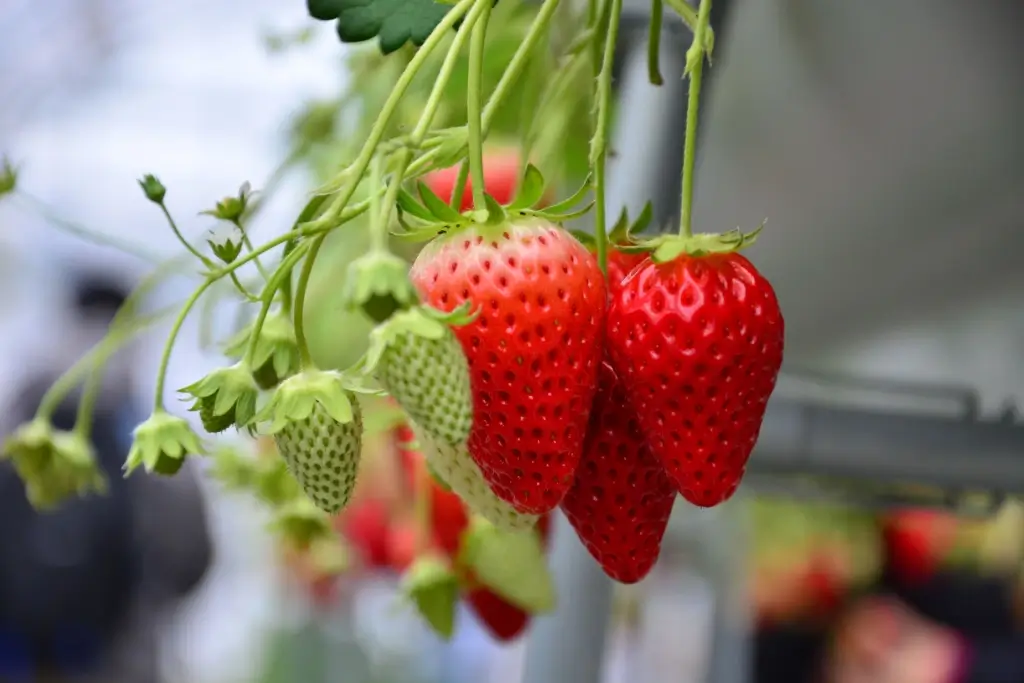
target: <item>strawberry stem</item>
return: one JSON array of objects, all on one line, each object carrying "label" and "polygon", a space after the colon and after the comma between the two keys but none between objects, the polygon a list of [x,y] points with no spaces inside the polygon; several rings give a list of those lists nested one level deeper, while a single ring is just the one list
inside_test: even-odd
[{"label": "strawberry stem", "polygon": [[455,181],[450,199],[450,206],[458,211],[462,204],[462,199],[468,182],[470,169],[468,161],[464,161],[460,166],[458,174]]},{"label": "strawberry stem", "polygon": [[[369,213],[369,229],[371,245],[371,251],[375,253],[387,253],[387,229],[384,220],[386,196],[380,199],[378,190],[383,186],[383,157],[378,154],[374,158],[370,166],[370,185],[374,200]],[[393,179],[393,184],[401,185],[401,177]]]},{"label": "strawberry stem", "polygon": [[[433,30],[423,44],[415,53],[396,83],[375,121],[359,154],[353,164],[341,171],[341,178],[346,180],[343,191],[338,194],[324,213],[314,224],[318,227],[335,227],[335,223],[347,207],[371,161],[403,96],[421,69],[435,49],[447,38],[449,33],[478,0],[460,0]],[[302,307],[302,299],[297,297],[295,304],[297,310]],[[315,249],[310,252],[312,256],[319,249]]]},{"label": "strawberry stem", "polygon": [[275,293],[289,277],[294,267],[303,256],[309,247],[310,242],[302,242],[284,258],[266,284],[262,296],[262,306],[251,330],[245,355],[245,363],[251,367],[263,326],[274,300]]},{"label": "strawberry stem", "polygon": [[606,182],[607,144],[610,131],[612,100],[612,73],[622,8],[622,0],[609,0],[610,8],[600,71],[598,75],[597,96],[597,120],[590,148],[590,163],[595,175],[595,242],[597,259],[602,272],[607,272]]},{"label": "strawberry stem", "polygon": [[700,0],[694,28],[694,37],[686,57],[686,66],[690,79],[684,149],[684,157],[682,177],[682,199],[679,235],[687,239],[693,235],[692,224],[692,216],[696,151],[696,140],[703,69],[706,52],[705,35],[708,30],[710,19],[711,0]]},{"label": "strawberry stem", "polygon": [[478,23],[473,29],[470,45],[467,92],[468,159],[475,210],[486,209],[483,161],[483,143],[484,137],[482,115],[483,68],[486,34],[492,0],[476,0],[486,6]]},{"label": "strawberry stem", "polygon": [[157,373],[156,388],[154,394],[154,412],[164,412],[164,392],[169,361],[176,339],[185,320],[192,309],[208,288],[217,280],[213,278],[208,276],[195,290],[186,301],[175,320],[165,343]]},{"label": "strawberry stem", "polygon": [[300,364],[303,369],[310,369],[314,366],[309,349],[304,327],[304,312],[306,295],[313,267],[317,256],[326,238],[327,232],[313,238],[307,251],[298,280],[294,305],[293,317],[296,340],[300,356]]}]

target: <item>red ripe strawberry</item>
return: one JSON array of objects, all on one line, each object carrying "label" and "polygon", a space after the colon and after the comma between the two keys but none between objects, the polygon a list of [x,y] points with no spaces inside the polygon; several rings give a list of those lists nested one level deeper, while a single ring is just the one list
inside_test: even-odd
[{"label": "red ripe strawberry", "polygon": [[766,405],[775,385],[783,354],[784,321],[772,286],[743,255],[733,252],[696,257],[685,254],[661,265],[649,259],[633,270],[613,296],[608,318],[607,340],[610,356],[633,405],[650,447],[688,502],[708,508],[729,499],[738,487],[761,427]]},{"label": "red ripe strawberry", "polygon": [[660,464],[647,447],[624,389],[610,365],[603,363],[586,443],[575,483],[560,505],[587,549],[611,578],[623,583],[634,583],[644,578],[655,564],[677,491]]},{"label": "red ripe strawberry", "polygon": [[956,535],[956,517],[938,511],[926,509],[910,509],[892,512],[884,518],[882,524],[882,537],[886,561],[894,577],[908,585],[920,584],[930,579],[939,568],[945,556],[954,544]]},{"label": "red ripe strawberry", "polygon": [[415,525],[407,522],[392,525],[388,534],[388,566],[400,573],[409,568],[417,557],[417,535]]},{"label": "red ripe strawberry", "polygon": [[[486,191],[501,204],[508,204],[513,200],[520,180],[520,156],[515,149],[497,149],[486,152],[484,160],[484,182]],[[423,181],[433,192],[446,201],[450,201],[461,166],[457,165],[451,167],[434,171],[424,176]],[[468,181],[461,200],[459,211],[465,211],[473,207],[472,186]]]},{"label": "red ripe strawberry", "polygon": [[613,293],[618,290],[622,282],[630,272],[647,258],[647,254],[640,252],[627,253],[613,248],[608,250],[607,255],[607,277],[609,292]]},{"label": "red ripe strawberry", "polygon": [[447,312],[468,301],[480,313],[472,323],[454,329],[469,362],[474,399],[474,422],[467,445],[469,451],[494,493],[521,513],[542,514],[556,507],[572,484],[579,461],[597,379],[606,296],[602,274],[593,256],[570,233],[540,218],[518,218],[498,226],[475,225],[427,244],[415,262],[409,276],[427,304]]},{"label": "red ripe strawberry", "polygon": [[387,504],[378,498],[364,497],[349,505],[336,519],[336,525],[339,531],[353,546],[360,555],[363,562],[370,567],[378,568],[388,566],[389,558],[388,541],[390,520]]}]

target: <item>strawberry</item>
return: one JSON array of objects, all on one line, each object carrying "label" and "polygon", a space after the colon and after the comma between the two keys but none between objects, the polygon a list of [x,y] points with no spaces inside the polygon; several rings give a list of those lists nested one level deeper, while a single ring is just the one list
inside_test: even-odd
[{"label": "strawberry", "polygon": [[389,515],[386,503],[378,498],[367,497],[351,503],[335,521],[340,532],[354,547],[360,555],[363,563],[372,568],[386,567],[388,563],[388,549]]},{"label": "strawberry", "polygon": [[391,526],[388,533],[387,543],[388,551],[388,566],[401,574],[413,564],[417,554],[417,535],[415,525],[411,523],[399,523]]},{"label": "strawberry", "polygon": [[561,503],[561,508],[588,550],[611,578],[627,585],[643,579],[655,564],[677,492],[660,464],[647,447],[622,385],[610,365],[603,363],[586,443],[575,483]]},{"label": "strawberry", "polygon": [[335,420],[320,403],[314,403],[309,418],[285,424],[275,435],[275,442],[289,469],[309,498],[320,508],[330,514],[335,514],[348,503],[354,488],[359,464],[362,436],[362,421],[357,402],[353,398],[351,402],[354,414],[353,419],[345,423]]},{"label": "strawberry", "polygon": [[632,270],[646,259],[646,254],[639,252],[625,252],[614,248],[610,248],[607,253],[607,280],[610,293],[616,291]]},{"label": "strawberry", "polygon": [[473,400],[474,421],[466,447],[493,492],[521,513],[542,514],[556,507],[572,484],[579,461],[597,378],[606,295],[603,278],[593,255],[569,233],[544,219],[520,217],[497,226],[475,224],[432,241],[421,251],[409,275],[427,304],[448,312],[468,301],[479,314],[473,321],[453,329],[469,362]]},{"label": "strawberry", "polygon": [[[486,153],[484,160],[484,183],[487,192],[501,204],[508,204],[514,197],[520,181],[520,156],[515,149],[495,149]],[[449,202],[455,189],[455,184],[461,166],[457,165],[434,171],[424,176],[423,181],[434,193]],[[461,201],[459,211],[465,211],[473,207],[472,187],[471,183],[467,182]]]},{"label": "strawberry", "polygon": [[926,509],[907,509],[893,512],[884,517],[882,523],[882,539],[887,563],[894,577],[908,585],[917,585],[930,579],[939,568],[944,558],[955,542],[956,530],[956,517],[937,511]]},{"label": "strawberry", "polygon": [[696,256],[685,253],[661,264],[649,258],[634,269],[613,296],[608,315],[607,341],[610,358],[623,383],[651,449],[686,500],[701,507],[712,507],[730,498],[738,486],[761,428],[766,405],[775,385],[783,354],[784,321],[772,286],[745,257],[734,251]]},{"label": "strawberry", "polygon": [[464,445],[469,435],[473,420],[473,406],[469,372],[465,356],[449,325],[456,325],[471,319],[464,314],[443,315],[431,309],[416,307],[396,313],[372,332],[366,363],[382,386],[414,422],[433,439],[452,446]]},{"label": "strawberry", "polygon": [[[466,599],[474,613],[495,639],[501,642],[509,642],[522,634],[530,622],[530,614],[510,603],[499,595],[486,588],[478,586],[469,590]],[[550,515],[544,515],[538,521],[537,528],[546,547],[550,539]]]}]

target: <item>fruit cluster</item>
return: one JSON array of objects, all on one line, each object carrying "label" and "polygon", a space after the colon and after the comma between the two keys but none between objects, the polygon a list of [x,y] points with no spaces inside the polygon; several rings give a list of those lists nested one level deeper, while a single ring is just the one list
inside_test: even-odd
[{"label": "fruit cluster", "polygon": [[[485,45],[505,27],[491,20],[493,0],[405,6],[377,14],[334,0],[309,4],[314,18],[336,20],[343,41],[379,37],[382,51],[406,58],[374,120],[358,127],[355,157],[314,193],[289,230],[257,247],[249,239],[250,220],[261,202],[247,184],[205,213],[220,222],[201,249],[183,237],[166,204],[167,189],[151,174],[139,181],[145,197],[158,206],[187,253],[202,269],[202,281],[177,311],[161,359],[151,417],[137,427],[124,469],[171,476],[206,447],[188,421],[167,411],[164,393],[169,359],[183,323],[201,299],[209,303],[222,285],[253,315],[223,350],[234,362],[181,389],[207,434],[259,432],[275,441],[276,456],[258,471],[229,458],[217,461],[223,479],[254,492],[277,509],[276,525],[303,549],[324,538],[331,519],[352,501],[375,415],[366,410],[373,397],[390,397],[413,433],[431,480],[451,494],[418,486],[416,558],[406,571],[406,591],[437,630],[448,633],[460,590],[478,607],[501,600],[529,614],[553,608],[554,598],[538,527],[559,507],[606,574],[622,583],[636,583],[653,568],[677,493],[695,506],[712,507],[732,497],[744,473],[782,362],[784,325],[771,285],[740,252],[758,233],[693,233],[694,148],[702,69],[711,52],[710,1],[667,3],[695,33],[685,62],[690,86],[679,233],[642,239],[651,211],[607,229],[605,176],[612,114],[612,76],[622,0],[596,0],[584,7],[567,6],[558,21],[573,37],[565,51],[550,53],[558,0],[541,2],[484,103]],[[55,385],[35,420],[12,436],[5,448],[33,502],[42,507],[100,487],[88,438],[89,420],[104,361],[119,344],[156,320],[137,315],[139,297],[174,269],[159,267],[122,310],[107,340]],[[361,220],[370,248],[340,273],[343,306],[375,324],[359,362],[344,368],[321,367],[306,340],[310,275],[328,236]],[[558,156],[583,101],[593,113],[587,178],[576,193],[561,202],[532,163],[540,141],[544,158]],[[485,162],[484,141],[514,92],[545,115],[522,123],[522,148],[515,158]],[[465,126],[434,126],[466,46]],[[47,411],[88,374],[79,423],[70,434],[54,430]],[[457,501],[464,516],[427,534],[427,521]],[[589,235],[571,233],[563,224],[589,213],[591,196],[596,229]],[[422,99],[403,109],[429,62],[437,66]],[[391,251],[393,238],[423,245],[412,263]],[[4,166],[0,192],[17,192],[15,171]],[[592,98],[572,95],[579,83],[594,83]],[[658,82],[656,40],[652,40],[652,81]],[[240,275],[248,264],[255,283]]]}]

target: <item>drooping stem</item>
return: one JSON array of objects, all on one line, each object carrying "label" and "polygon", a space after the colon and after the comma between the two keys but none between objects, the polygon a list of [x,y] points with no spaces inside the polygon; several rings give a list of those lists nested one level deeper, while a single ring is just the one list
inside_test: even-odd
[{"label": "drooping stem", "polygon": [[595,242],[598,262],[603,273],[607,268],[606,176],[608,138],[610,134],[611,110],[613,102],[612,77],[615,50],[618,42],[618,32],[622,10],[622,0],[609,0],[610,4],[605,43],[600,71],[598,75],[597,98],[597,122],[591,143],[590,156],[590,163],[595,175]]},{"label": "drooping stem", "polygon": [[307,251],[301,272],[298,279],[294,307],[293,319],[297,345],[299,350],[301,367],[305,370],[314,367],[305,332],[304,319],[305,301],[311,275],[315,261],[326,237],[326,232],[313,238]]},{"label": "drooping stem", "polygon": [[[342,172],[346,178],[345,189],[340,192],[321,218],[316,221],[317,227],[326,226],[331,227],[347,206],[365,172],[385,133],[388,125],[402,98],[414,79],[433,52],[448,35],[449,31],[455,26],[478,0],[460,0],[445,16],[417,51],[397,81],[376,120],[355,162]],[[296,300],[296,309],[301,308],[301,300]]]},{"label": "drooping stem", "polygon": [[470,168],[468,162],[464,161],[460,166],[455,182],[453,186],[452,194],[450,198],[450,206],[457,210],[461,209],[462,203],[462,199],[464,195],[469,178]]},{"label": "drooping stem", "polygon": [[245,356],[245,363],[250,366],[252,365],[262,328],[274,301],[276,291],[286,283],[290,281],[291,273],[294,267],[303,256],[308,248],[310,242],[302,242],[297,245],[281,262],[268,280],[264,288],[261,308],[251,330]]},{"label": "drooping stem", "polygon": [[475,210],[481,210],[486,208],[483,160],[483,142],[484,138],[482,116],[484,50],[491,4],[491,0],[477,0],[484,8],[481,18],[473,29],[470,45],[468,74],[467,95],[468,161]]},{"label": "drooping stem", "polygon": [[185,248],[205,265],[209,267],[211,261],[201,253],[183,236],[165,203],[161,201],[158,205],[173,233],[177,239]]},{"label": "drooping stem", "polygon": [[693,236],[692,217],[695,171],[697,131],[703,71],[706,51],[705,36],[710,20],[711,0],[700,0],[694,31],[693,41],[687,53],[687,67],[690,79],[685,137],[684,156],[682,178],[682,199],[679,235],[684,238]]},{"label": "drooping stem", "polygon": [[164,259],[158,254],[149,251],[144,247],[123,241],[111,235],[69,220],[60,215],[47,203],[31,194],[19,189],[16,196],[55,229],[96,245],[108,247],[151,263],[159,263]]},{"label": "drooping stem", "polygon": [[442,100],[444,91],[452,76],[463,48],[485,8],[483,1],[474,6],[457,32],[439,72],[431,93],[415,128],[409,137],[408,144],[400,153],[391,182],[386,191],[382,206],[383,212],[381,220],[385,228],[390,224],[390,213],[396,202],[399,189],[412,160],[413,150],[423,143]]},{"label": "drooping stem", "polygon": [[154,395],[154,412],[164,412],[164,390],[166,382],[166,377],[170,358],[176,339],[185,320],[192,309],[206,291],[216,280],[209,276],[190,296],[182,307],[172,327],[165,344],[157,374],[156,388]]},{"label": "drooping stem", "polygon": [[[235,223],[241,234],[243,244],[248,251],[250,252],[254,251],[254,246],[240,220],[236,220]],[[269,277],[269,275],[258,256],[253,259],[255,264],[255,265],[265,282]]]}]

